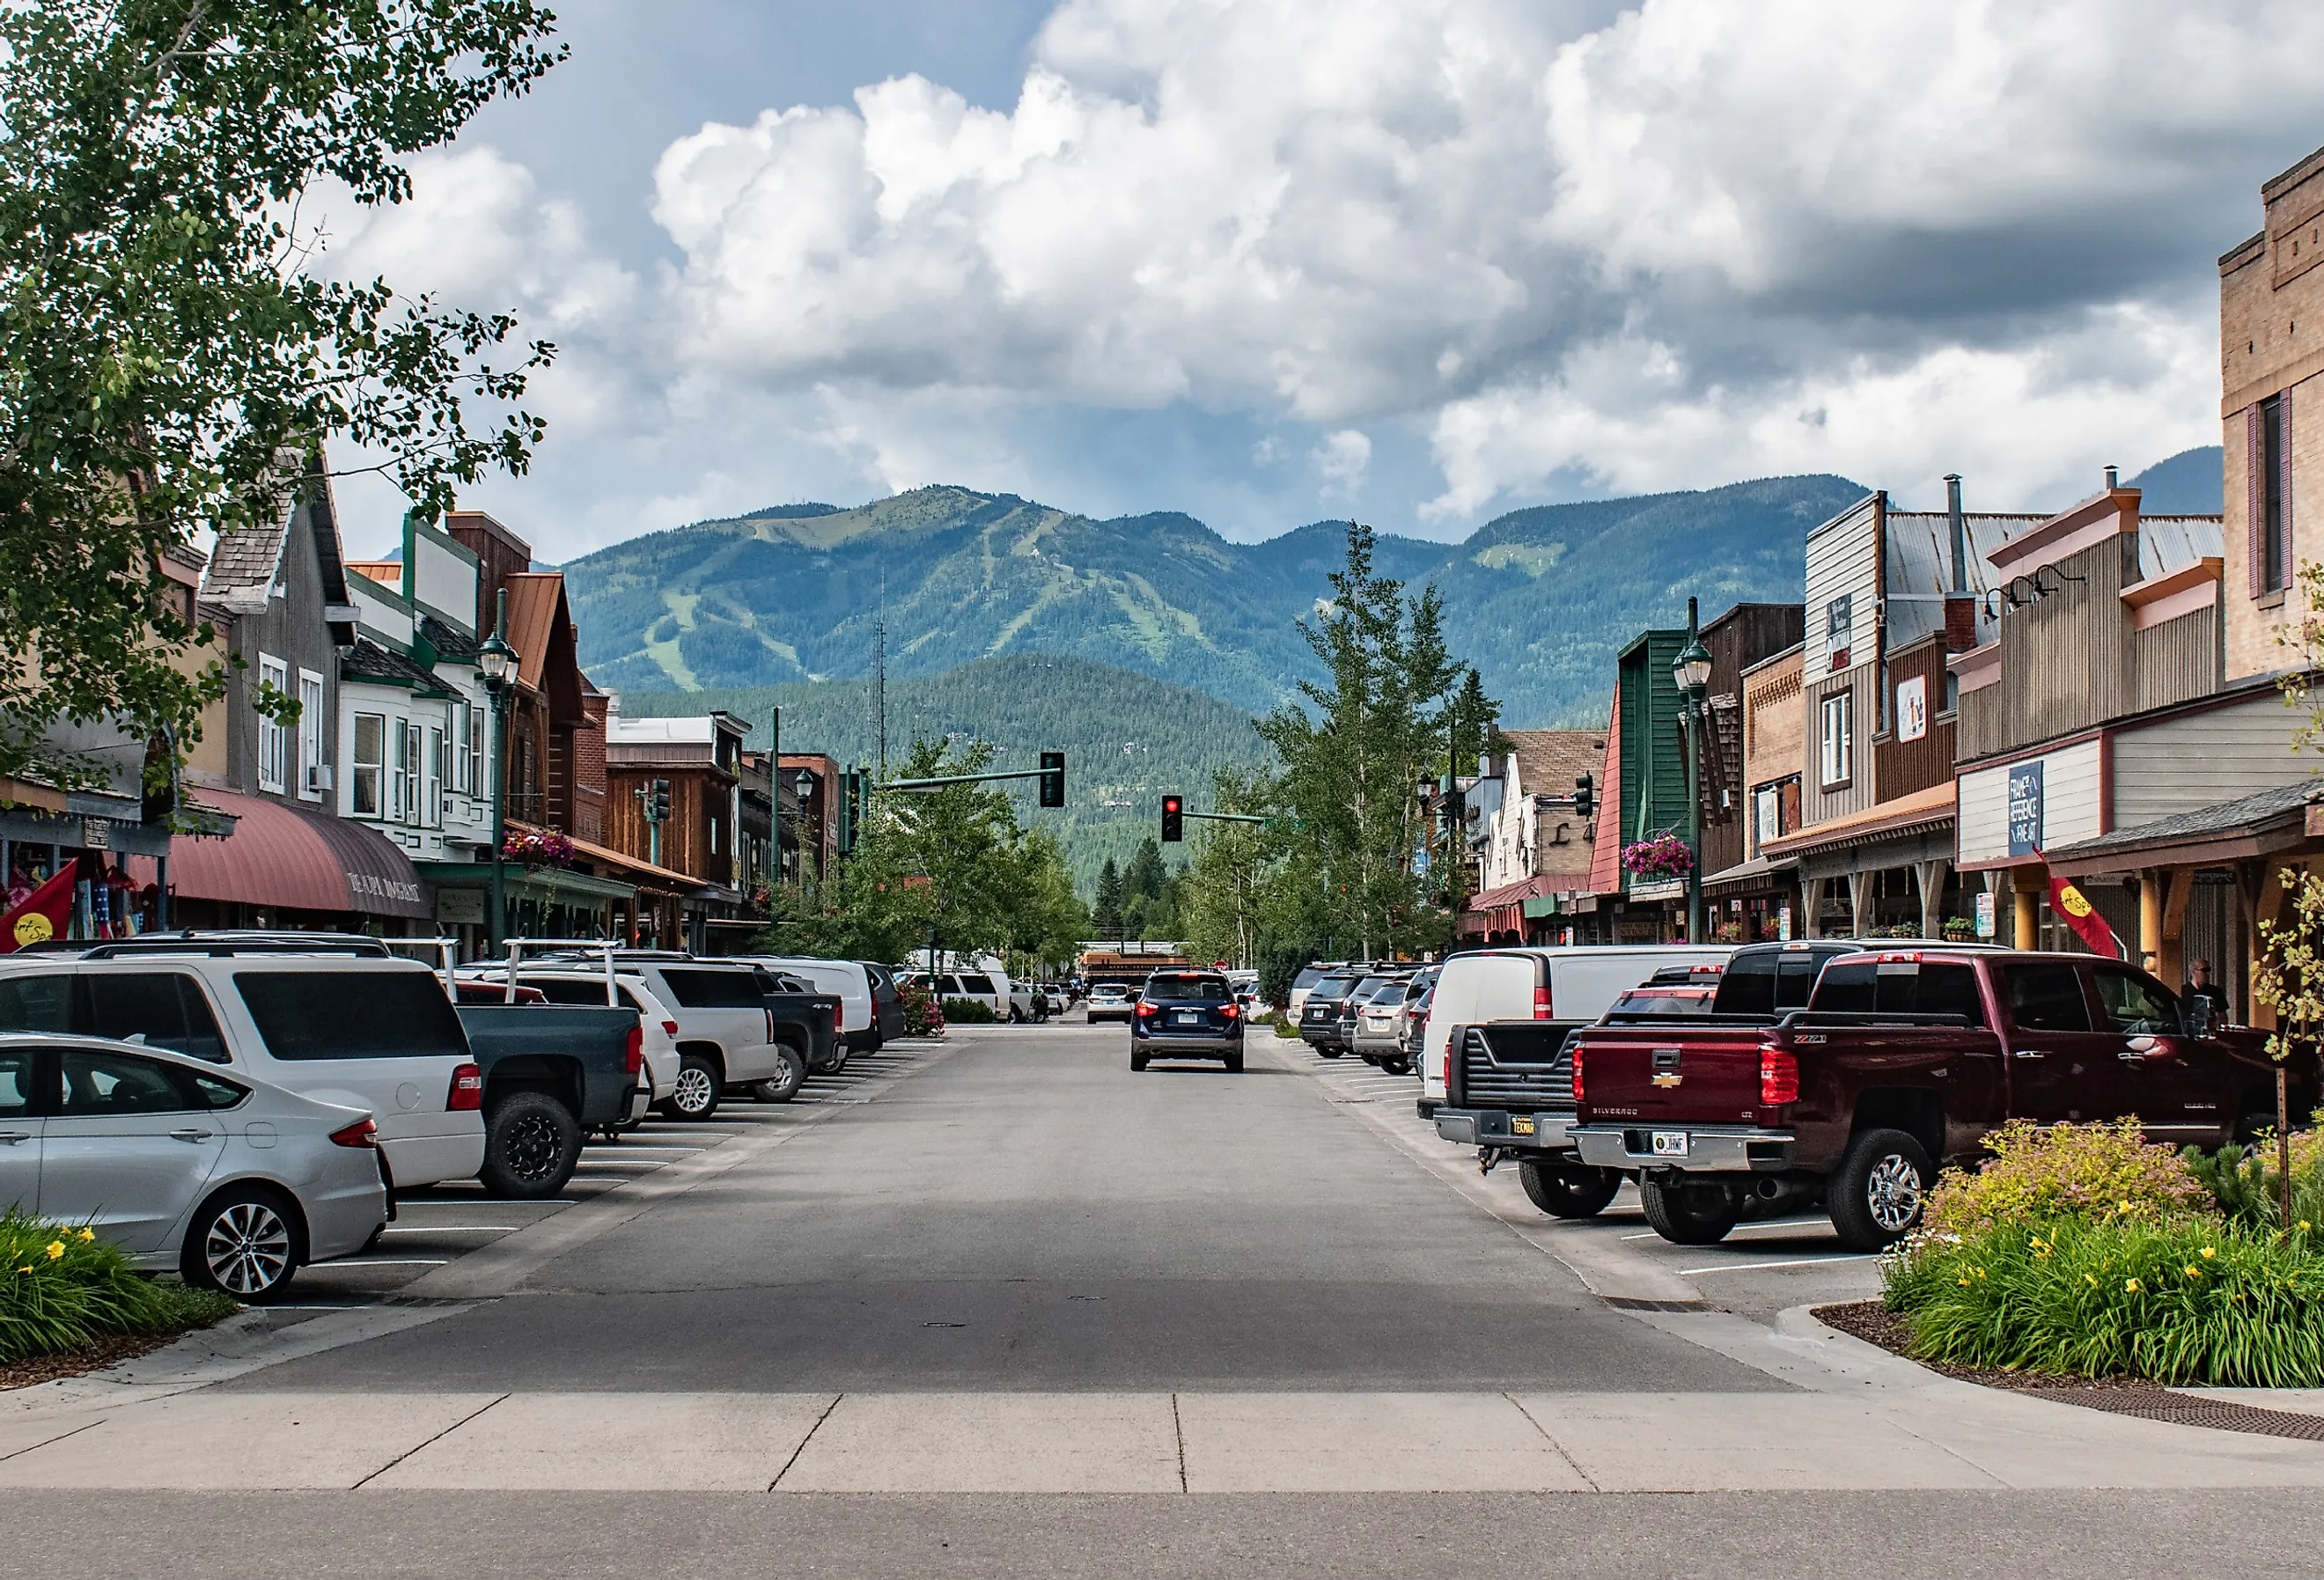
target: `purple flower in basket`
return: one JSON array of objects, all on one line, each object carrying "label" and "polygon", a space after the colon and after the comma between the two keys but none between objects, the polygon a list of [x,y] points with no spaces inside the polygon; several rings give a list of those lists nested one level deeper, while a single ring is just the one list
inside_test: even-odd
[{"label": "purple flower in basket", "polygon": [[1665,833],[1632,844],[1621,850],[1623,867],[1636,877],[1653,879],[1669,879],[1685,876],[1692,865],[1692,855],[1685,842],[1674,834]]},{"label": "purple flower in basket", "polygon": [[507,836],[502,849],[503,858],[531,865],[567,865],[575,855],[573,843],[567,836],[554,831],[516,831]]}]

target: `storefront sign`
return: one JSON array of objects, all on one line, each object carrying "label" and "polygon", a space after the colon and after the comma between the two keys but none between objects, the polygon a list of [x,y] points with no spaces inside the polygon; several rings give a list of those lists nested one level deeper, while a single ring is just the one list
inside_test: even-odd
[{"label": "storefront sign", "polygon": [[1827,607],[1825,647],[1827,673],[1836,673],[1849,667],[1852,651],[1852,595],[1842,595],[1830,602]]},{"label": "storefront sign", "polygon": [[1687,891],[1687,883],[1684,878],[1650,882],[1634,882],[1628,892],[1628,898],[1634,901],[1653,901],[1683,898]]},{"label": "storefront sign", "polygon": [[110,849],[111,820],[102,818],[84,818],[81,822],[83,846],[88,849],[102,850]]},{"label": "storefront sign", "polygon": [[2043,842],[2044,786],[2044,762],[2038,760],[2009,766],[2007,786],[2007,821],[2008,854],[2014,857],[2040,854]]},{"label": "storefront sign", "polygon": [[437,893],[437,920],[447,925],[483,925],[485,914],[485,896],[480,889],[444,889]]},{"label": "storefront sign", "polygon": [[1913,676],[1898,682],[1895,690],[1895,714],[1897,738],[1901,743],[1922,740],[1928,732],[1927,683],[1925,676]]}]

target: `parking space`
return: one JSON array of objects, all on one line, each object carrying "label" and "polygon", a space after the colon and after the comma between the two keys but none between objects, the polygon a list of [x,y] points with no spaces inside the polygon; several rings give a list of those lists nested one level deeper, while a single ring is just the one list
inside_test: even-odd
[{"label": "parking space", "polygon": [[1551,1252],[1604,1269],[1628,1263],[1674,1301],[1688,1298],[1764,1322],[1792,1307],[1860,1300],[1879,1293],[1878,1257],[1852,1252],[1841,1244],[1827,1217],[1796,1213],[1739,1224],[1723,1241],[1710,1246],[1679,1246],[1665,1241],[1646,1222],[1634,1186],[1627,1184],[1608,1208],[1591,1220],[1559,1220],[1542,1214],[1526,1198],[1516,1165],[1503,1165],[1480,1178],[1472,1149],[1443,1141],[1416,1111],[1420,1077],[1390,1076],[1350,1055],[1325,1060],[1303,1041],[1269,1039],[1277,1057],[1315,1079],[1331,1103],[1362,1106],[1368,1118],[1411,1155],[1534,1236]]},{"label": "parking space", "polygon": [[284,1325],[327,1310],[364,1307],[395,1296],[414,1281],[504,1236],[722,1143],[773,1127],[798,1124],[833,1105],[862,1102],[862,1089],[875,1079],[900,1073],[943,1045],[933,1040],[913,1039],[891,1042],[877,1053],[854,1055],[841,1074],[811,1076],[789,1104],[773,1104],[729,1097],[706,1123],[671,1122],[656,1114],[613,1142],[592,1136],[567,1187],[551,1199],[522,1200],[493,1196],[476,1180],[452,1182],[401,1193],[397,1216],[371,1250],[359,1256],[309,1266],[300,1273],[290,1300],[268,1307]]}]

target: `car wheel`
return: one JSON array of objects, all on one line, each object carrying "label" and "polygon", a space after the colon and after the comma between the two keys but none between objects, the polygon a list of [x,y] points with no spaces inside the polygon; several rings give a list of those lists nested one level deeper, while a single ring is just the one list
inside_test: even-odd
[{"label": "car wheel", "polygon": [[1583,1219],[1597,1215],[1615,1198],[1622,1178],[1618,1171],[1576,1165],[1556,1166],[1526,1160],[1520,1164],[1520,1179],[1526,1196],[1541,1212],[1563,1219]]},{"label": "car wheel", "polygon": [[244,1187],[226,1190],[201,1206],[189,1223],[180,1255],[180,1275],[188,1285],[220,1291],[244,1304],[262,1304],[281,1298],[307,1255],[303,1223],[285,1198],[263,1187]]},{"label": "car wheel", "polygon": [[1870,1252],[1883,1250],[1918,1225],[1936,1173],[1925,1150],[1911,1134],[1895,1130],[1873,1130],[1857,1137],[1828,1186],[1829,1214],[1842,1243],[1853,1251]]},{"label": "car wheel", "polygon": [[1148,1056],[1142,1049],[1133,1048],[1130,1054],[1130,1067],[1133,1072],[1143,1072],[1148,1068]]},{"label": "car wheel", "polygon": [[721,1085],[715,1066],[694,1054],[682,1057],[680,1068],[665,1109],[675,1119],[696,1123],[713,1117],[718,1106]]},{"label": "car wheel", "polygon": [[1378,1061],[1380,1068],[1387,1073],[1398,1076],[1406,1076],[1411,1074],[1412,1067],[1409,1058],[1399,1057],[1384,1058]]},{"label": "car wheel", "polygon": [[554,1196],[567,1185],[579,1159],[584,1139],[578,1123],[563,1104],[541,1092],[519,1092],[499,1102],[487,1117],[484,1160],[477,1177],[489,1190],[509,1198],[531,1199]]},{"label": "car wheel", "polygon": [[1337,1059],[1342,1057],[1345,1049],[1327,1045],[1317,1045],[1315,1050],[1320,1057],[1329,1059]]},{"label": "car wheel", "polygon": [[1722,1181],[1683,1178],[1670,1184],[1652,1178],[1640,1178],[1641,1203],[1649,1224],[1666,1242],[1684,1245],[1708,1245],[1722,1241],[1740,1219],[1742,1204],[1737,1192]]},{"label": "car wheel", "polygon": [[807,1074],[805,1060],[794,1050],[787,1046],[778,1049],[782,1074],[752,1084],[750,1089],[755,1100],[764,1103],[786,1103],[791,1100],[803,1086]]}]

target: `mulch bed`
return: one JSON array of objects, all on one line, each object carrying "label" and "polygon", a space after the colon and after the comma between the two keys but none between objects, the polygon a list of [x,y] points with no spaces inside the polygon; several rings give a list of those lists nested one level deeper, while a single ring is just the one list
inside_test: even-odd
[{"label": "mulch bed", "polygon": [[118,1335],[70,1354],[33,1357],[13,1362],[0,1362],[0,1391],[19,1389],[97,1371],[152,1352],[183,1335],[179,1330],[157,1334]]},{"label": "mulch bed", "polygon": [[2324,1418],[2178,1393],[2147,1379],[2128,1377],[2098,1378],[1968,1367],[1920,1359],[1910,1354],[1908,1327],[1904,1317],[1875,1300],[1814,1307],[1813,1316],[1829,1326],[1950,1378],[2105,1411],[2178,1424],[2310,1441],[2324,1441]]}]

